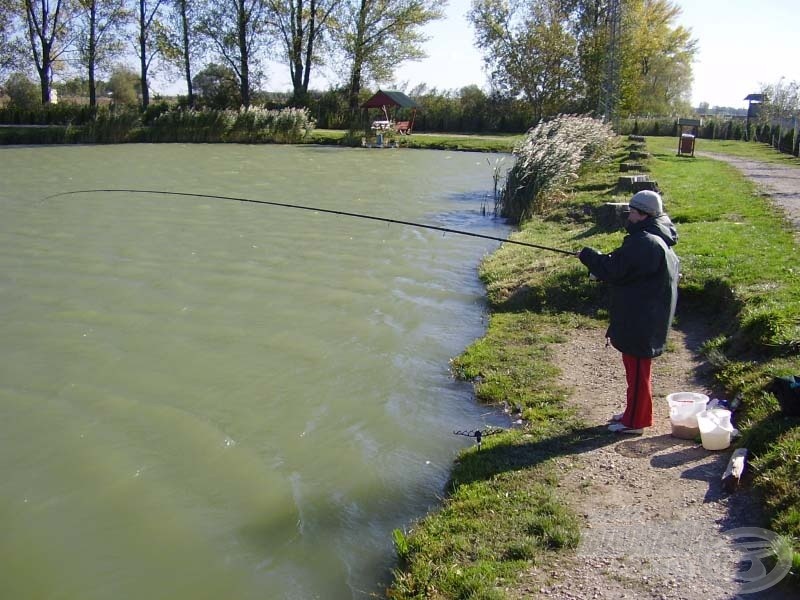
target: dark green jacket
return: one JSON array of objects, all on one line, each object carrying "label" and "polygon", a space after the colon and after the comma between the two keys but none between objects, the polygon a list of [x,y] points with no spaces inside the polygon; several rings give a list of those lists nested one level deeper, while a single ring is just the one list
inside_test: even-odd
[{"label": "dark green jacket", "polygon": [[610,323],[607,333],[612,345],[620,352],[642,358],[652,358],[663,354],[676,307],[679,270],[679,261],[672,248],[678,241],[677,231],[668,216],[664,214],[627,226],[628,233],[620,247],[609,254],[602,254],[591,248],[584,248],[580,253],[579,258],[599,280],[606,282],[610,285]]}]

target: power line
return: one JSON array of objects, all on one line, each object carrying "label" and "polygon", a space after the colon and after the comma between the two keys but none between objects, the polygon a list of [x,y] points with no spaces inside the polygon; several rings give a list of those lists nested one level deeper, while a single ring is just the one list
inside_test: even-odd
[{"label": "power line", "polygon": [[608,39],[604,77],[599,99],[598,112],[607,121],[616,121],[618,116],[619,94],[621,30],[622,22],[622,8],[620,0],[609,0],[608,9]]}]

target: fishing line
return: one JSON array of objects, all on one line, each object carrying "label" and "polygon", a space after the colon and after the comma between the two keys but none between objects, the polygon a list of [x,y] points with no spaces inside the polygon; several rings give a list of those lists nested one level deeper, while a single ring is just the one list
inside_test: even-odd
[{"label": "fishing line", "polygon": [[62,192],[48,196],[42,202],[58,197],[77,194],[118,192],[125,193],[166,195],[215,199],[281,207],[364,219],[439,231],[459,235],[485,239],[534,248],[567,255],[573,256],[574,252],[532,243],[524,242],[466,231],[431,225],[364,214],[280,202],[198,193],[135,189],[89,189]]}]

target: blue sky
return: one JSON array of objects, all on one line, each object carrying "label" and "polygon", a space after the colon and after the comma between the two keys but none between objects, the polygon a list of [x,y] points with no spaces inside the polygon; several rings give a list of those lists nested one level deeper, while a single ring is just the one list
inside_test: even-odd
[{"label": "blue sky", "polygon": [[[784,77],[789,81],[800,81],[800,0],[674,0],[684,11],[678,23],[692,30],[693,37],[699,41],[699,51],[693,68],[694,82],[691,97],[694,106],[704,101],[711,105],[741,107],[747,104],[743,99],[746,95],[759,91],[762,83],[771,84]],[[397,70],[396,83],[405,84],[408,90],[421,82],[438,89],[455,89],[472,84],[487,88],[481,57],[475,48],[473,32],[465,17],[470,7],[470,0],[449,0],[446,19],[429,25],[425,30],[430,39],[424,47],[429,57],[422,61],[405,63]],[[269,89],[284,90],[290,87],[284,66],[271,65]],[[320,78],[313,77],[312,87],[326,87]]]},{"label": "blue sky", "polygon": [[759,91],[762,83],[769,84],[777,83],[783,76],[788,81],[800,81],[800,0],[677,0],[684,12],[679,20],[682,25],[692,30],[693,36],[699,43],[699,52],[694,66],[693,105],[706,101],[713,105],[745,107],[744,96]]}]

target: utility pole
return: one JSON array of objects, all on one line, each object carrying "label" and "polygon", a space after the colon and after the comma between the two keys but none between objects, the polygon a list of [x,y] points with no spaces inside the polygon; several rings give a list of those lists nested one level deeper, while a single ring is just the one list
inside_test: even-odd
[{"label": "utility pole", "polygon": [[622,9],[620,0],[609,0],[608,9],[608,42],[604,78],[600,93],[600,97],[598,105],[598,114],[602,116],[604,120],[616,124],[618,119],[620,64],[620,38],[622,22]]}]

